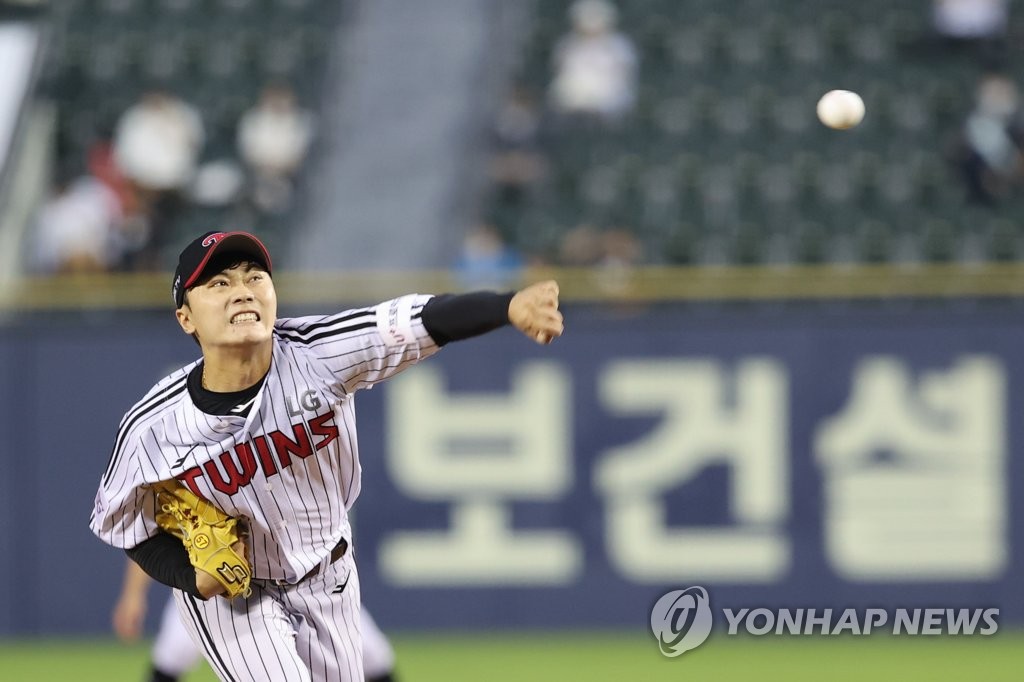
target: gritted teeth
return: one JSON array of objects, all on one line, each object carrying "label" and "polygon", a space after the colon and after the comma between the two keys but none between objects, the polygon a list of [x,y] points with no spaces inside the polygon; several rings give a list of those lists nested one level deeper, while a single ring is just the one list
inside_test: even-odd
[{"label": "gritted teeth", "polygon": [[256,313],[252,312],[243,312],[239,313],[232,317],[231,324],[242,322],[258,321],[259,317]]}]

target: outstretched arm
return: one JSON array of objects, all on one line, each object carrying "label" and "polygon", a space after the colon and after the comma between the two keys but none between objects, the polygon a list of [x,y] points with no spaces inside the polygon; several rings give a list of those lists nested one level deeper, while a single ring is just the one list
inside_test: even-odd
[{"label": "outstretched arm", "polygon": [[549,343],[563,332],[563,320],[558,308],[558,284],[552,280],[529,286],[515,293],[476,292],[458,295],[443,295],[432,298],[423,308],[422,319],[424,327],[438,345],[444,345],[452,341],[474,337],[504,326],[510,323],[531,339],[543,344]]}]

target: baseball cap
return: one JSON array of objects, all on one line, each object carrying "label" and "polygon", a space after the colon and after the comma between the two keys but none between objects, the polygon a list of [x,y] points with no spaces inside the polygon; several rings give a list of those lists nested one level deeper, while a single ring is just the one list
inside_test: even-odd
[{"label": "baseball cap", "polygon": [[272,268],[270,255],[263,243],[253,235],[242,231],[222,232],[210,231],[192,241],[181,251],[172,284],[172,296],[177,309],[183,305],[185,291],[191,287],[198,281],[211,258],[217,253],[225,253],[230,252],[242,254],[259,263],[270,273]]}]

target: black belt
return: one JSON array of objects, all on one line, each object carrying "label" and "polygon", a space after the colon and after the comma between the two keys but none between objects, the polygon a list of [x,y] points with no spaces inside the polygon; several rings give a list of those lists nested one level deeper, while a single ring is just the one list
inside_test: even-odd
[{"label": "black belt", "polygon": [[[346,539],[342,538],[332,550],[330,556],[329,565],[334,563],[340,559],[346,554],[349,545]],[[306,580],[314,577],[320,573],[322,563],[317,563],[309,572],[303,576],[295,583],[290,583],[284,580],[272,580],[273,583],[279,586],[285,587],[300,583]]]}]

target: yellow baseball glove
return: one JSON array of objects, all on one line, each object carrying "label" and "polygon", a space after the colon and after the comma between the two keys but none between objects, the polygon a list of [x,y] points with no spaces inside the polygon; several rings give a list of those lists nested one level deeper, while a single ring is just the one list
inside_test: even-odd
[{"label": "yellow baseball glove", "polygon": [[155,519],[161,528],[182,540],[194,567],[209,574],[224,586],[228,598],[251,595],[251,571],[247,560],[233,548],[240,538],[241,529],[236,518],[229,516],[213,505],[199,497],[175,480],[154,483],[151,487],[156,493],[158,509]]}]

